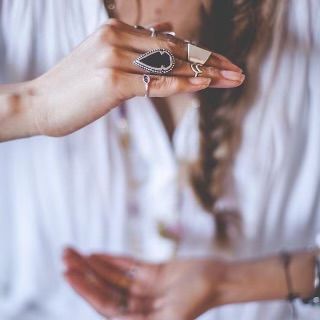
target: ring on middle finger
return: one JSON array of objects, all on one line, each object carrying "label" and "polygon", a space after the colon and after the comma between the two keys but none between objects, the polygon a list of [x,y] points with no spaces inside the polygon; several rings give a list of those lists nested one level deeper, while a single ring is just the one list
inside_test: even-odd
[{"label": "ring on middle finger", "polygon": [[166,74],[173,70],[175,63],[175,58],[173,54],[169,50],[165,49],[155,49],[145,53],[141,55],[136,59],[132,62],[137,66],[143,69],[152,74]]},{"label": "ring on middle finger", "polygon": [[207,50],[197,46],[187,41],[185,41],[187,45],[187,47],[188,61],[192,63],[197,63],[203,65],[207,64],[206,63],[209,59],[211,55],[211,52]]},{"label": "ring on middle finger", "polygon": [[201,67],[204,65],[197,63],[193,63],[189,66],[191,66],[191,68],[195,75],[194,76],[195,78],[199,76],[199,75],[203,73],[203,70],[202,72]]}]

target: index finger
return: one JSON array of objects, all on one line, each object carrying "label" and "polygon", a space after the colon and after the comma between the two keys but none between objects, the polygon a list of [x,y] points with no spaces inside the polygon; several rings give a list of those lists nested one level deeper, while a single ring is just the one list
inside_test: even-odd
[{"label": "index finger", "polygon": [[[188,43],[185,41],[169,34],[158,33],[152,38],[150,31],[146,29],[136,29],[132,26],[116,20],[112,20],[112,23],[105,26],[106,40],[112,45],[139,53],[144,53],[154,49],[158,49],[163,48],[171,51],[175,57],[188,62]],[[223,70],[228,70],[238,72],[242,72],[242,69],[234,64],[228,59],[219,54],[212,52],[205,65],[214,67]]]}]

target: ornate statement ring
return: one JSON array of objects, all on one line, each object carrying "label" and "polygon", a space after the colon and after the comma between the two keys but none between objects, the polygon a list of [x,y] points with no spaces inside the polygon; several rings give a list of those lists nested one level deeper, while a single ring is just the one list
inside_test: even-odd
[{"label": "ornate statement ring", "polygon": [[204,72],[200,69],[202,66],[202,64],[197,63],[193,63],[189,66],[191,66],[191,68],[195,75],[194,76],[195,78],[199,76],[199,75],[203,73]]},{"label": "ornate statement ring", "polygon": [[187,42],[188,60],[188,61],[192,63],[196,63],[201,65],[205,65],[211,55],[211,51],[206,50],[197,46],[196,46],[189,42]]},{"label": "ornate statement ring", "polygon": [[169,50],[165,49],[156,49],[149,51],[144,54],[140,55],[136,60],[134,60],[133,64],[143,69],[152,74],[166,74],[172,71],[175,65],[175,59],[173,55]]},{"label": "ornate statement ring", "polygon": [[151,77],[148,75],[144,74],[143,77],[143,81],[145,85],[145,97],[148,97],[149,95],[149,85],[151,81]]}]

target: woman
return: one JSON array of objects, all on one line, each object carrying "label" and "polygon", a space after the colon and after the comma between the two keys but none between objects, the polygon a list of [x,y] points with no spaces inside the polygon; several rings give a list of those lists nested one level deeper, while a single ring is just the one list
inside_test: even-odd
[{"label": "woman", "polygon": [[[63,280],[60,263],[63,248],[70,244],[87,251],[101,250],[122,254],[133,254],[139,257],[157,261],[174,255],[176,242],[160,234],[158,229],[167,228],[178,219],[175,194],[178,165],[169,143],[169,138],[149,99],[142,98],[129,101],[122,109],[115,109],[108,117],[64,139],[41,137],[0,144],[0,178],[1,182],[0,203],[0,231],[2,258],[0,262],[0,319],[68,319],[75,317],[79,319],[96,318],[97,314],[71,292]],[[176,55],[177,64],[170,77],[153,76],[146,93],[142,69],[135,68],[132,62],[142,53],[159,46],[166,48],[169,36],[152,37],[149,30],[136,29],[112,20],[105,27],[106,12],[101,1],[76,1],[1,1],[1,81],[8,84],[1,86],[1,118],[0,135],[2,141],[36,135],[62,136],[74,131],[100,117],[116,105],[134,95],[167,96],[177,92],[194,92],[208,87],[211,80],[213,86],[232,87],[240,85],[244,79],[240,69],[224,58],[213,55],[202,70],[206,76],[195,78],[189,63],[183,62],[181,49],[182,41],[169,48]],[[195,112],[186,95],[172,102],[182,115],[187,100],[189,111],[183,129],[176,137],[183,140],[176,145],[184,148],[184,135]],[[183,38],[193,37],[199,27],[200,13],[186,31],[179,23]],[[180,16],[190,20],[189,12],[204,9],[194,1],[185,16],[181,11]],[[91,33],[94,33],[69,55],[70,50]],[[152,18],[140,22],[145,25],[152,23]],[[211,217],[205,213],[203,220],[211,222]],[[207,237],[203,240],[211,245],[211,238]],[[168,27],[158,24],[159,31]],[[159,167],[167,173],[159,174]],[[68,56],[55,66],[60,58]],[[124,124],[129,124],[129,130],[125,130]],[[205,252],[206,246],[198,245]],[[126,143],[130,132],[130,144]],[[153,197],[161,195],[159,200]]]},{"label": "woman", "polygon": [[[215,202],[226,192],[226,188],[217,177],[224,177],[239,144],[236,130],[231,130],[248,108],[252,108],[244,119],[241,145],[232,170],[237,192],[238,206],[228,200],[216,202],[215,210],[217,237],[221,245],[232,245],[233,235],[238,243],[236,255],[245,257],[266,255],[284,248],[296,248],[312,244],[319,229],[319,199],[317,193],[319,186],[319,148],[318,144],[319,94],[316,83],[319,72],[319,47],[318,18],[320,6],[316,1],[297,2],[293,1],[217,1],[213,4],[210,31],[204,41],[207,46],[211,47],[208,37],[212,40],[215,48],[243,67],[249,77],[243,92],[204,92],[200,109],[200,128],[203,139],[200,162],[193,180],[194,186],[203,206],[211,212]],[[92,256],[85,259],[70,251],[65,258],[68,268],[66,276],[71,285],[103,315],[117,315],[121,319],[161,319],[165,318],[192,319],[212,307],[230,303],[264,300],[283,300],[283,302],[263,303],[219,308],[202,317],[210,319],[290,319],[290,305],[284,301],[290,293],[305,298],[312,294],[314,253],[294,253],[289,267],[278,255],[257,261],[245,260],[240,263],[229,263],[213,260],[187,262],[179,260],[158,265],[152,265],[139,262],[134,279],[127,278],[127,271],[137,262],[133,260],[107,256]],[[300,319],[319,319],[319,310],[299,303],[297,309]],[[233,219],[234,215],[220,214],[222,207],[229,213],[230,209],[241,208],[243,240],[237,236],[238,218]],[[140,301],[135,299],[137,292],[130,292],[132,283],[143,289],[144,299]],[[228,152],[218,152],[219,157],[213,157],[221,145],[227,146]],[[110,283],[117,286],[120,291],[109,290]],[[210,273],[198,276],[203,268]],[[211,103],[206,105],[204,101],[209,95]],[[119,309],[122,305],[126,308],[122,314]],[[233,27],[232,21],[238,22]],[[220,252],[216,246],[215,253]]]},{"label": "woman", "polygon": [[[130,109],[130,104],[109,116],[107,124],[102,121],[62,141],[37,139],[22,145],[3,145],[3,151],[8,159],[4,160],[1,181],[8,182],[1,202],[5,209],[1,211],[13,213],[7,219],[2,242],[16,244],[15,248],[3,248],[9,258],[1,267],[2,282],[6,298],[3,308],[5,317],[9,317],[53,318],[90,317],[91,313],[61,283],[56,262],[61,249],[67,243],[74,244],[86,251],[100,250],[124,254],[132,254],[152,260],[168,258],[174,254],[204,256],[218,254],[220,246],[213,246],[213,222],[207,212],[200,207],[192,195],[190,186],[183,173],[197,158],[197,112],[191,108],[173,137],[177,162],[155,112],[145,100],[130,101],[136,106]],[[258,194],[245,193],[241,195],[240,207],[245,214],[243,218],[251,221],[243,221],[244,241],[238,256],[254,255],[281,246],[310,243],[313,239],[319,224],[311,209],[298,224],[298,229],[305,230],[306,221],[311,220],[315,230],[296,237],[295,221],[289,209],[287,215],[275,214],[279,206],[270,213],[261,215],[263,210],[270,211],[258,201],[269,184],[261,184],[261,190],[257,189],[263,177],[246,172],[246,178],[252,179],[249,184]],[[79,40],[84,38],[77,33],[79,22],[72,13],[89,17],[81,31],[92,29],[100,23],[92,22],[102,11],[90,3],[90,10],[84,2],[81,7],[70,0],[64,20],[57,25],[68,33],[55,29],[60,50],[49,50],[46,63],[56,61],[70,46],[70,35]],[[246,319],[262,316],[280,318],[287,314],[287,305],[281,304],[276,306],[251,305],[240,314]],[[61,18],[61,7],[42,8],[38,3],[33,12],[50,13],[41,28],[45,30],[54,21]],[[203,158],[199,175],[194,175],[195,190],[207,191],[211,182],[199,178],[207,163],[211,169],[217,167]],[[225,216],[218,215],[217,226],[217,237],[224,242],[230,238]],[[198,192],[204,207],[212,209],[212,205],[221,187],[213,188],[214,193]],[[208,315],[209,319],[216,317],[231,318],[240,317],[237,308],[219,310]],[[25,68],[29,61],[20,67],[25,73],[43,67],[36,58],[41,50],[32,46],[32,68]],[[200,9],[188,8],[183,1],[185,16],[182,26],[189,26],[191,19]],[[202,104],[200,120],[211,119],[208,115],[213,106]],[[288,224],[282,234],[274,230],[273,216],[282,220],[277,225]],[[215,136],[209,129],[214,123],[202,126],[201,134],[208,142],[208,135]],[[155,21],[159,7],[154,14],[143,18],[139,24],[146,25]],[[241,161],[244,168],[251,168],[251,157],[247,158],[248,152],[243,152]],[[37,179],[17,183],[17,177],[34,173]],[[29,9],[18,5],[6,8],[15,10],[15,17]],[[202,155],[209,156],[217,144],[212,142]],[[30,261],[28,265],[19,266],[19,261],[24,261],[22,254],[26,254]],[[8,57],[13,58],[13,53],[20,55],[23,51],[10,49]],[[225,205],[220,202],[220,208],[234,209],[237,205]],[[174,14],[172,20],[176,21],[176,10],[165,10],[166,14]],[[181,33],[175,28],[182,38],[192,38],[190,33]],[[19,238],[19,227],[26,231],[26,236]],[[173,131],[169,121],[165,121],[169,134]],[[244,138],[244,148],[250,146],[250,139]],[[28,158],[22,159],[19,154],[25,155],[24,149],[29,152]],[[15,282],[6,279],[12,279],[13,264],[15,268]],[[216,108],[216,115],[224,115],[222,109]],[[311,318],[310,311],[303,310],[307,319]],[[168,3],[157,3],[164,8],[168,9]],[[128,206],[132,213],[127,224]],[[46,42],[42,39],[35,42],[41,46]],[[144,0],[143,7],[153,5]],[[21,32],[31,32],[26,28],[20,28]],[[238,17],[247,17],[239,10]],[[173,104],[186,105],[184,100]],[[48,265],[45,275],[40,271]],[[251,202],[245,200],[247,196],[253,197]],[[27,250],[19,251],[23,243]],[[161,111],[171,109],[163,107],[156,110]],[[55,230],[64,230],[58,236]],[[128,15],[136,11],[129,8]],[[12,60],[8,65],[17,65]],[[17,209],[17,198],[21,205]],[[11,28],[17,25],[7,23]],[[118,1],[119,8],[124,2]],[[244,181],[240,175],[238,182]],[[179,179],[178,170],[179,166],[181,173]],[[223,132],[224,138],[229,132]],[[219,106],[222,98],[218,97]],[[130,136],[127,129],[129,123]],[[252,244],[251,238],[257,242]],[[166,118],[162,111],[161,117]],[[257,123],[255,118],[251,123]]]}]

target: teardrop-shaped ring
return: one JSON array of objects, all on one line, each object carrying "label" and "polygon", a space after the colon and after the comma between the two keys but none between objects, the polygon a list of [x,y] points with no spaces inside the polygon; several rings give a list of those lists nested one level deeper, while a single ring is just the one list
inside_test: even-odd
[{"label": "teardrop-shaped ring", "polygon": [[169,50],[165,49],[154,49],[143,54],[133,61],[133,64],[143,69],[152,74],[164,74],[168,73],[174,69],[175,63],[175,58],[173,54]]}]

